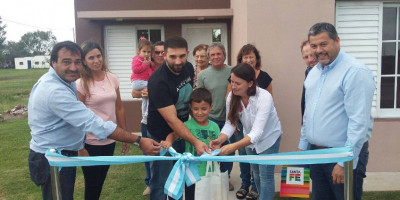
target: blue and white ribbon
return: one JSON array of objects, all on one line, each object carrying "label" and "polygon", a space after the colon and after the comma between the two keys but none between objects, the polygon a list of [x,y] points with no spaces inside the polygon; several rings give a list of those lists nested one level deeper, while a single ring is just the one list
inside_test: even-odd
[{"label": "blue and white ribbon", "polygon": [[200,179],[197,169],[197,163],[205,161],[232,162],[238,162],[268,165],[292,165],[315,164],[322,164],[329,163],[344,162],[353,160],[353,151],[351,147],[343,147],[339,148],[334,148],[313,150],[272,154],[260,155],[234,156],[214,156],[219,154],[220,150],[213,151],[212,154],[204,154],[200,157],[191,155],[190,153],[179,154],[173,148],[167,149],[172,156],[102,156],[80,157],[67,157],[60,154],[47,151],[46,156],[49,162],[50,166],[62,167],[83,166],[106,165],[116,165],[155,161],[172,160],[177,160],[168,178],[164,188],[164,193],[178,200],[182,196],[185,182],[189,186],[200,180]]}]

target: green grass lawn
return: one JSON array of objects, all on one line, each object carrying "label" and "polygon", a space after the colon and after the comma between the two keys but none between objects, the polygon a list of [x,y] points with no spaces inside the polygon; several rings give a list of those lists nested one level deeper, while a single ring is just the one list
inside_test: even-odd
[{"label": "green grass lawn", "polygon": [[25,70],[5,69],[1,69],[0,72],[0,113],[11,109],[15,106],[20,104],[27,105],[28,99],[29,94],[33,85],[38,79],[43,74],[49,70],[47,69],[33,69]]},{"label": "green grass lawn", "polygon": [[[41,195],[40,188],[35,185],[30,179],[28,167],[28,161],[30,133],[26,118],[14,119],[0,122],[0,157],[2,160],[0,167],[0,200],[10,200],[19,199],[32,200],[41,199]],[[101,199],[136,199],[134,200],[148,199],[148,196],[144,197],[141,195],[145,187],[144,178],[145,176],[144,165],[141,163],[125,165],[111,166],[102,193]],[[16,105],[21,104],[26,105],[29,93],[32,86],[41,75],[47,71],[43,69],[37,70],[0,70],[0,111],[10,109]],[[400,199],[400,190],[393,192],[364,192],[364,200],[386,200]],[[84,189],[84,185],[82,171],[78,168],[74,195],[75,199],[83,199]],[[140,155],[141,153],[137,147],[131,146],[131,152],[127,155]],[[121,144],[117,143],[115,155],[120,155]],[[296,199],[294,198],[278,198],[279,194],[275,194],[275,199]]]}]

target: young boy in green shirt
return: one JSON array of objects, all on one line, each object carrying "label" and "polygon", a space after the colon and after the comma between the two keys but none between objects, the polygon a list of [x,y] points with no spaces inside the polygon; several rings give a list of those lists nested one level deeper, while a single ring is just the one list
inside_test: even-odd
[{"label": "young boy in green shirt", "polygon": [[[216,123],[208,119],[210,110],[212,109],[212,97],[211,92],[204,88],[197,88],[192,92],[189,103],[190,107],[190,114],[192,118],[184,123],[186,126],[196,138],[208,145],[211,140],[217,139],[220,133],[220,129]],[[173,132],[167,136],[166,140],[161,142],[161,145],[166,149],[171,146],[171,144],[178,138]],[[192,186],[185,188],[185,200],[193,200],[195,192],[195,183]],[[197,165],[198,167],[198,171],[200,176],[205,176],[206,172],[206,168],[207,162],[202,162]],[[194,146],[188,142],[185,142],[185,152],[188,152],[196,156],[196,151]]]}]

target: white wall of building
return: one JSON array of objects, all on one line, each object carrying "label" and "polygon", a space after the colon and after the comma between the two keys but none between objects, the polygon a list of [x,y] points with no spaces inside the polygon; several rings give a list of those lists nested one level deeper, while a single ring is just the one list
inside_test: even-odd
[{"label": "white wall of building", "polygon": [[[16,58],[14,59],[15,63],[15,69],[21,69],[40,68],[49,68],[50,66],[50,56],[35,56],[33,57],[24,57]],[[28,66],[30,65],[30,67]],[[30,61],[30,64],[29,63]]]}]

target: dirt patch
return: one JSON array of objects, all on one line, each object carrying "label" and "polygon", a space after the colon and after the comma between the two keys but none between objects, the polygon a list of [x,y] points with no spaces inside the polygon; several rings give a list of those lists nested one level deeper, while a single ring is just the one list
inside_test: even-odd
[{"label": "dirt patch", "polygon": [[26,118],[28,114],[28,110],[26,106],[24,105],[20,105],[16,106],[12,109],[5,112],[1,114],[0,115],[0,122],[7,120],[17,119]]},{"label": "dirt patch", "polygon": [[0,81],[10,80],[17,79],[24,79],[27,77],[25,76],[11,76],[7,77],[0,77]]}]

